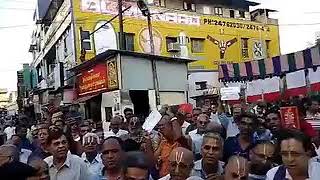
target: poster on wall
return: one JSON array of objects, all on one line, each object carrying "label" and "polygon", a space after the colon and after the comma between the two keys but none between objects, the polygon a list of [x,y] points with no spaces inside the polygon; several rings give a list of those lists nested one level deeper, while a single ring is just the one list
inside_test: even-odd
[{"label": "poster on wall", "polygon": [[299,116],[298,107],[294,106],[289,106],[291,107],[282,107],[280,108],[281,118],[281,124],[283,128],[298,129],[300,129],[300,120]]}]

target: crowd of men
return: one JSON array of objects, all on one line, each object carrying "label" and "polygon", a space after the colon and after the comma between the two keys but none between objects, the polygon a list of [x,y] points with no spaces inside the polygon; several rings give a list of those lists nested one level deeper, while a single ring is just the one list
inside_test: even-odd
[{"label": "crowd of men", "polygon": [[175,112],[166,106],[160,110],[162,117],[155,129],[147,133],[142,127],[145,120],[134,114],[133,109],[125,109],[124,116],[117,115],[112,118],[108,129],[103,129],[102,123],[91,120],[80,120],[68,117],[61,113],[31,126],[25,119],[21,118],[15,122],[9,122],[4,130],[6,137],[6,142],[0,146],[0,179],[17,180],[23,179],[34,180],[145,180],[153,179],[168,180],[204,179],[215,180],[320,180],[320,166],[318,132],[304,119],[319,116],[319,102],[313,99],[295,104],[300,110],[300,121],[301,129],[284,129],[281,125],[281,119],[278,106],[260,103],[252,109],[244,103],[232,105],[231,114],[225,112],[221,103],[208,105],[201,108],[195,108],[189,113],[182,109]]}]

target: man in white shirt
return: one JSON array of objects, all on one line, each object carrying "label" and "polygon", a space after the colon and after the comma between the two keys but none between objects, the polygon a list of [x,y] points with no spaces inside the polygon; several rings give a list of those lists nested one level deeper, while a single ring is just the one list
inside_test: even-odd
[{"label": "man in white shirt", "polygon": [[9,126],[4,129],[4,133],[6,134],[7,140],[11,139],[11,136],[15,134],[15,127],[13,125],[13,121],[9,121],[8,124]]},{"label": "man in white shirt", "polygon": [[286,130],[282,132],[283,138],[280,143],[280,153],[282,157],[283,165],[274,168],[267,172],[267,180],[279,180],[286,179],[290,180],[297,179],[320,180],[320,166],[319,162],[311,161],[310,158],[310,154],[312,146],[310,138],[301,132],[296,130]]},{"label": "man in white shirt", "polygon": [[109,131],[105,132],[104,135],[105,139],[111,136],[113,136],[120,137],[120,136],[128,134],[128,131],[127,131],[120,129],[120,128],[122,124],[123,123],[124,123],[121,117],[120,116],[116,116],[112,118],[110,124]]},{"label": "man in white shirt", "polygon": [[88,167],[89,172],[94,175],[101,175],[102,170],[103,166],[101,156],[102,155],[98,153],[97,149],[97,145],[101,143],[100,142],[99,138],[96,134],[92,133],[88,133],[83,136],[83,146],[84,152],[81,157],[87,165]]},{"label": "man in white shirt", "polygon": [[220,124],[221,124],[219,117],[219,115],[217,111],[217,106],[218,105],[215,104],[211,105],[211,109],[212,111],[210,117],[210,121],[216,122]]},{"label": "man in white shirt", "polygon": [[209,117],[205,114],[200,114],[197,119],[197,129],[194,130],[189,133],[190,138],[191,136],[192,142],[192,147],[195,158],[197,160],[201,159],[201,150],[200,152],[202,141],[203,143],[203,134],[205,133],[207,125],[208,125],[210,121],[209,122]]},{"label": "man in white shirt", "polygon": [[51,153],[52,153],[52,156],[47,157],[45,160],[49,167],[49,170],[50,178],[56,180],[65,180],[69,179],[76,180],[90,180],[91,177],[89,172],[87,166],[83,160],[79,157],[70,153],[68,147],[68,142],[66,137],[61,130],[56,132],[50,132],[49,135],[47,142]]}]

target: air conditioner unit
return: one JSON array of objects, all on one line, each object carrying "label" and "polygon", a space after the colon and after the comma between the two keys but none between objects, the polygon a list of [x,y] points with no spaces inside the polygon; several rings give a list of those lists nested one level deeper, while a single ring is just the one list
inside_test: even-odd
[{"label": "air conditioner unit", "polygon": [[169,43],[168,46],[168,52],[179,52],[180,50],[180,44],[178,43]]}]

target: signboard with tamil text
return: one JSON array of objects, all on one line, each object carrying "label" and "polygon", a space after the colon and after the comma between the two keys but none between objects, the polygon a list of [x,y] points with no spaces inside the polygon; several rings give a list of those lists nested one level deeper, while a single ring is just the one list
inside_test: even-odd
[{"label": "signboard with tamil text", "polygon": [[82,72],[78,77],[78,95],[81,96],[87,95],[91,94],[96,93],[107,90],[108,79],[107,74],[107,66],[104,64],[98,64],[91,69],[87,71]]},{"label": "signboard with tamil text", "polygon": [[296,106],[291,106],[289,107],[282,107],[280,108],[281,118],[281,124],[283,128],[298,129],[300,129],[300,121],[298,109]]}]

